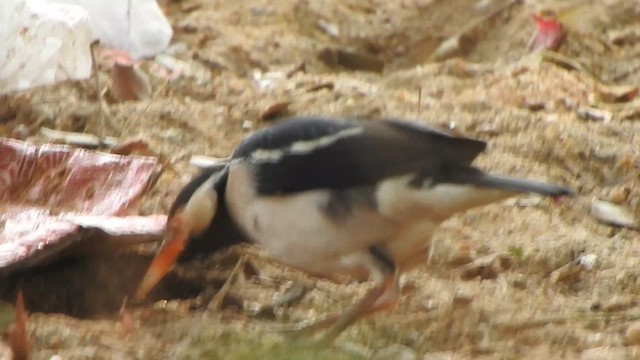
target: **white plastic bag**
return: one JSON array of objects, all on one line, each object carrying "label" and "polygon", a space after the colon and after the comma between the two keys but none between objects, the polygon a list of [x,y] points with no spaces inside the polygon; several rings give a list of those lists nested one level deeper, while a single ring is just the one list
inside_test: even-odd
[{"label": "white plastic bag", "polygon": [[90,45],[92,38],[87,12],[75,5],[51,3],[47,0],[0,0],[0,94],[16,90],[22,90],[37,86],[51,84],[68,79],[82,79],[90,76],[91,66]]},{"label": "white plastic bag", "polygon": [[163,50],[168,46],[173,34],[173,29],[155,0],[51,0],[60,3],[75,4],[80,6],[88,12],[94,36],[100,40],[102,45],[123,50],[136,59],[152,56]]}]

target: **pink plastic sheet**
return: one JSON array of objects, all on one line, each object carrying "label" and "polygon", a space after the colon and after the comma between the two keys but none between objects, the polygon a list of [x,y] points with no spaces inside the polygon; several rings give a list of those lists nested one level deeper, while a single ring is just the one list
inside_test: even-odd
[{"label": "pink plastic sheet", "polygon": [[119,240],[134,239],[139,242],[155,240],[161,236],[166,218],[164,215],[143,216],[127,216],[127,212],[134,210],[137,201],[144,192],[151,177],[157,169],[157,159],[151,157],[115,155],[55,144],[35,145],[14,139],[0,138],[0,276],[15,270],[37,265],[54,259],[63,251],[81,242],[107,238]]}]

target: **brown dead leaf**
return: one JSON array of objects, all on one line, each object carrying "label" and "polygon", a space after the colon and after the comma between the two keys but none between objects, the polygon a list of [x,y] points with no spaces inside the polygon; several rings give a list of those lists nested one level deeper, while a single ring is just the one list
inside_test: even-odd
[{"label": "brown dead leaf", "polygon": [[292,103],[289,101],[284,101],[280,102],[277,102],[267,107],[267,108],[261,115],[261,119],[269,121],[275,120],[288,114],[288,106]]},{"label": "brown dead leaf", "polygon": [[149,98],[151,93],[151,89],[148,78],[145,73],[134,65],[134,64],[122,62],[115,62],[111,70],[110,81],[111,79],[111,92],[115,100],[120,102],[141,100]]},{"label": "brown dead leaf", "polygon": [[628,102],[634,99],[638,95],[639,89],[637,86],[623,85],[618,85],[616,86],[600,86],[597,91],[597,95],[600,101],[607,103],[615,103]]},{"label": "brown dead leaf", "polygon": [[550,281],[554,284],[565,283],[569,284],[577,281],[580,279],[580,275],[584,270],[584,266],[577,261],[572,261],[568,263],[553,271],[549,276]]},{"label": "brown dead leaf", "polygon": [[464,34],[460,34],[451,37],[442,42],[430,56],[429,61],[442,61],[458,57],[462,57],[470,51],[475,46],[477,41],[474,37]]},{"label": "brown dead leaf", "polygon": [[509,269],[513,264],[513,258],[511,254],[505,253],[500,253],[496,254],[493,254],[477,259],[462,267],[461,280],[471,280],[478,277],[482,279],[494,279],[501,273]]},{"label": "brown dead leaf", "polygon": [[333,82],[324,82],[312,86],[307,89],[307,92],[313,92],[318,91],[323,89],[332,90],[333,90],[335,86]]},{"label": "brown dead leaf", "polygon": [[133,155],[131,154],[150,156],[158,156],[150,148],[149,144],[145,140],[137,139],[118,144],[111,149],[111,153],[119,155]]},{"label": "brown dead leaf", "polygon": [[318,58],[326,65],[332,67],[340,66],[348,69],[375,72],[381,73],[384,69],[385,65],[383,61],[373,56],[364,53],[347,50],[326,48],[318,54]]},{"label": "brown dead leaf", "polygon": [[24,303],[23,294],[21,290],[18,293],[16,303],[16,316],[14,325],[12,325],[9,331],[9,344],[13,355],[12,360],[26,360],[30,359],[31,348],[27,332],[27,314]]}]

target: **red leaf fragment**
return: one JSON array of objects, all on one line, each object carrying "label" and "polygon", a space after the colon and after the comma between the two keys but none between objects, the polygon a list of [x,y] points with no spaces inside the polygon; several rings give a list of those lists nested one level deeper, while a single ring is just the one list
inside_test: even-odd
[{"label": "red leaf fragment", "polygon": [[543,10],[531,16],[536,23],[536,32],[531,41],[529,47],[529,49],[533,51],[542,50],[557,50],[565,39],[565,31],[563,26],[559,21],[555,12],[551,10]]}]

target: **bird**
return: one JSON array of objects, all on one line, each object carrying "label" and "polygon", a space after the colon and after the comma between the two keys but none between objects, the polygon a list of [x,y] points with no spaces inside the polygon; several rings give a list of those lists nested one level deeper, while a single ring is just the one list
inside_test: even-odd
[{"label": "bird", "polygon": [[[534,193],[555,198],[575,195],[572,190],[564,186],[488,173],[471,164],[486,148],[486,142],[452,134],[413,120],[391,119],[372,120],[318,116],[300,116],[289,118],[255,132],[240,143],[227,163],[204,172],[183,188],[169,213],[167,224],[167,239],[152,262],[134,298],[142,300],[164,275],[192,240],[209,245],[212,252],[240,242],[251,242],[267,250],[271,258],[312,275],[332,279],[337,273],[372,283],[370,290],[350,308],[299,328],[300,332],[325,330],[318,342],[331,343],[348,327],[364,316],[392,307],[399,301],[398,276],[422,263],[434,231],[443,221],[458,213],[523,193]],[[240,235],[235,239],[212,236],[218,223]]]}]

